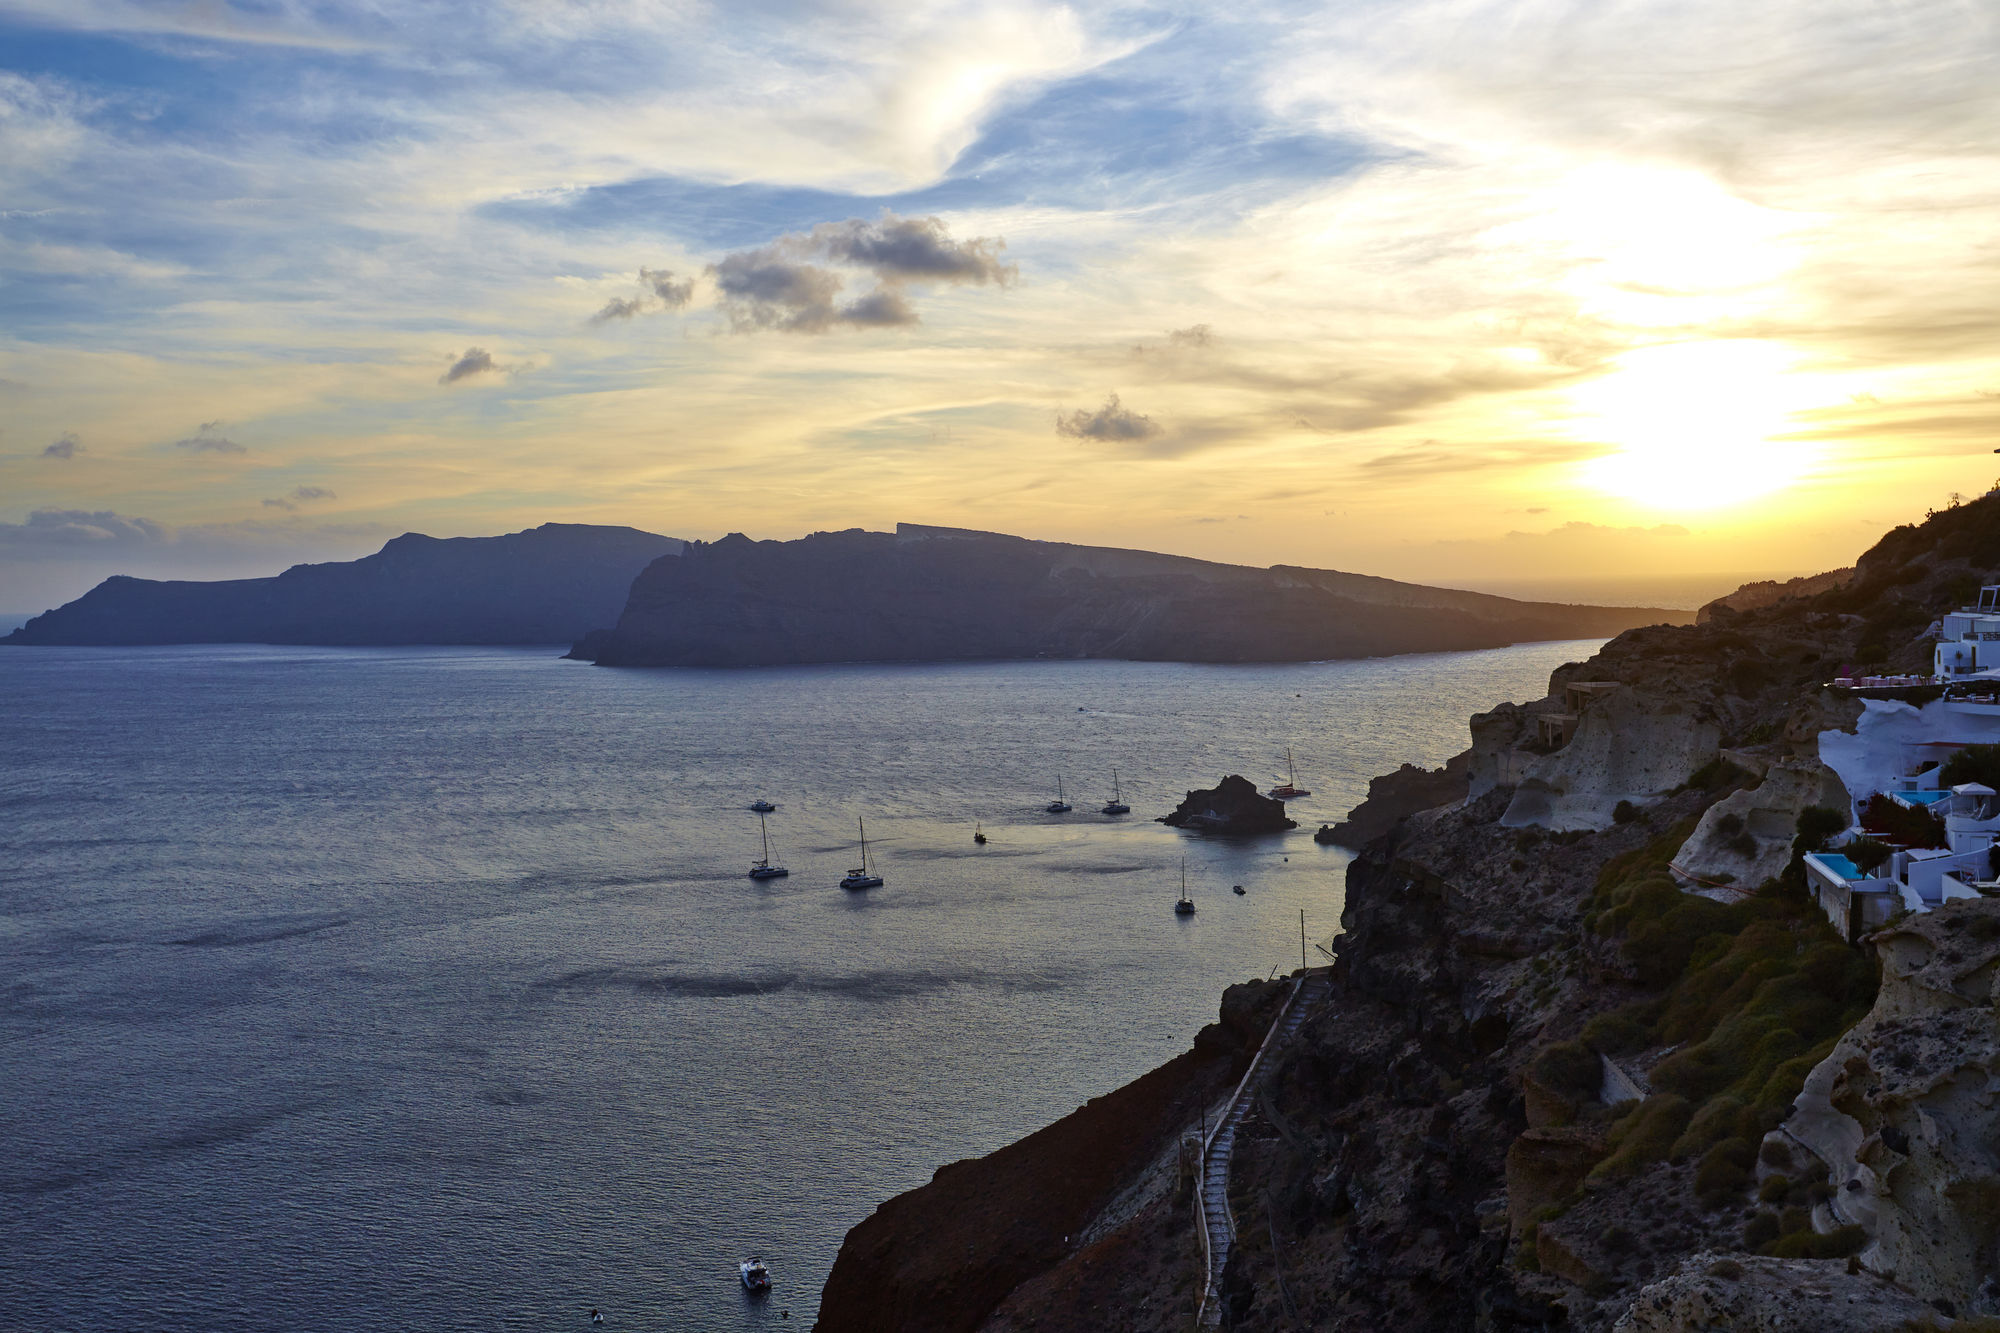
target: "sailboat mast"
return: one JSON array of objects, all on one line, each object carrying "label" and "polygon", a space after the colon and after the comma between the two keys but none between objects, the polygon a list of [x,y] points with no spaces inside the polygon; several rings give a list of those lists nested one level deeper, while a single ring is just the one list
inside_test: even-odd
[{"label": "sailboat mast", "polygon": [[766,816],[760,812],[760,828],[763,838],[763,852],[765,863],[769,862],[768,827]]},{"label": "sailboat mast", "polygon": [[860,834],[861,858],[863,862],[862,871],[866,872],[868,866],[867,849],[865,834],[865,821],[858,817],[857,822]]}]

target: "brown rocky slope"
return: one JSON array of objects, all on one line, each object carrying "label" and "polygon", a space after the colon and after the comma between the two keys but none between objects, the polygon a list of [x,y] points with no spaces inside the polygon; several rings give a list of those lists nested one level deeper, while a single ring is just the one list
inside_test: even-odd
[{"label": "brown rocky slope", "polygon": [[[1332,998],[1277,1057],[1259,1109],[1239,1136],[1231,1192],[1241,1231],[1221,1291],[1228,1326],[1243,1329],[1772,1329],[1797,1327],[1804,1292],[1817,1328],[1946,1327],[2000,1304],[2000,1159],[1994,1006],[2000,951],[2000,923],[2000,903],[1967,902],[1856,948],[1838,937],[1802,891],[1796,867],[1691,895],[1669,867],[1732,810],[1810,824],[1820,731],[1851,725],[1859,706],[1820,687],[1843,664],[1913,667],[1927,660],[1929,621],[2000,572],[2000,500],[1988,498],[1891,533],[1860,559],[1851,582],[1746,610],[1718,607],[1703,626],[1634,629],[1553,676],[1549,697],[1475,718],[1466,800],[1405,816],[1352,862]],[[1165,1191],[1141,1208],[1106,1208],[1081,1249],[1018,1265],[1019,1279],[976,1323],[901,1323],[843,1307],[844,1328],[1186,1329],[1199,1279],[1193,1213]],[[1730,836],[1747,874],[1793,833],[1743,818]],[[907,1225],[870,1234],[878,1264],[928,1243]],[[1855,1127],[1820,1143],[1807,1124],[1814,1098]],[[1023,1209],[1062,1182],[1052,1175],[1012,1196]],[[1856,1183],[1873,1206],[1840,1209]],[[1877,999],[1878,949],[1891,971]],[[844,1288],[845,1249],[827,1291]]]}]

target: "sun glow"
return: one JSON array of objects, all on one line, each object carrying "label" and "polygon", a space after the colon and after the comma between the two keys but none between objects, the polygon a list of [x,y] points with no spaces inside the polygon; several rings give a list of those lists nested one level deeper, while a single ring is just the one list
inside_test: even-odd
[{"label": "sun glow", "polygon": [[1730,340],[1653,347],[1621,355],[1614,371],[1571,392],[1580,413],[1579,430],[1589,438],[1614,444],[1617,450],[1584,465],[1584,480],[1599,489],[1658,510],[1687,511],[1720,509],[1775,492],[1795,482],[1814,459],[1807,445],[1781,439],[1795,411],[1807,405],[1804,381],[1788,374],[1791,359],[1784,349],[1766,342]]}]

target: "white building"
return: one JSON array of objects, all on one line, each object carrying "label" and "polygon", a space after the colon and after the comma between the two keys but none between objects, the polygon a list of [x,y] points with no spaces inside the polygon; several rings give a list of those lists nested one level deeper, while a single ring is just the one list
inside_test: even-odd
[{"label": "white building", "polygon": [[1935,649],[1935,675],[1945,681],[2000,668],[2000,584],[1982,587],[1977,604],[1944,614],[1940,622],[1940,638]]}]

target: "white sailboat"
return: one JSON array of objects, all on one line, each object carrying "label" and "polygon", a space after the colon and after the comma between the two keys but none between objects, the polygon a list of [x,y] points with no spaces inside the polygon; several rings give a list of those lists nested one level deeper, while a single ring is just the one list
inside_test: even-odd
[{"label": "white sailboat", "polygon": [[858,818],[857,822],[860,833],[860,841],[862,866],[851,870],[840,882],[841,887],[852,890],[865,889],[882,885],[884,881],[881,876],[870,872],[865,834],[865,823]]},{"label": "white sailboat", "polygon": [[1267,793],[1271,797],[1281,801],[1310,796],[1312,792],[1297,786],[1295,768],[1290,747],[1286,747],[1289,781],[1273,788]]},{"label": "white sailboat", "polygon": [[1195,906],[1187,892],[1186,881],[1186,860],[1184,856],[1181,871],[1181,892],[1179,898],[1175,902],[1173,910],[1176,915],[1185,916],[1194,914],[1196,910]]},{"label": "white sailboat", "polygon": [[1117,770],[1113,768],[1114,784],[1114,797],[1101,808],[1101,813],[1108,815],[1122,815],[1130,813],[1130,806],[1122,801],[1122,793],[1118,779]]},{"label": "white sailboat", "polygon": [[764,815],[760,811],[760,830],[762,834],[763,852],[762,858],[752,862],[748,875],[754,879],[762,880],[788,876],[789,872],[784,866],[772,864],[770,854],[768,836],[768,826]]}]

